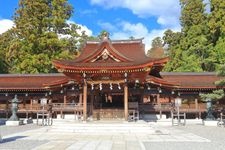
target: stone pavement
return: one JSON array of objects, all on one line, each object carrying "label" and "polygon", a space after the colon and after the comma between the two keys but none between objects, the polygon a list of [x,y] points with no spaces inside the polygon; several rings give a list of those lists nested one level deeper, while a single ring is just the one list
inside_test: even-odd
[{"label": "stone pavement", "polygon": [[0,149],[19,149],[24,150],[28,149],[41,150],[83,150],[139,150],[152,149],[152,145],[160,146],[164,143],[169,143],[173,144],[180,143],[210,143],[210,140],[197,135],[187,131],[174,127],[165,127],[159,126],[153,123],[152,124],[144,122],[132,123],[121,122],[115,123],[109,123],[111,122],[103,123],[84,123],[64,122],[56,123],[52,126],[46,126],[42,128],[27,131],[3,137],[4,141],[0,145]]}]

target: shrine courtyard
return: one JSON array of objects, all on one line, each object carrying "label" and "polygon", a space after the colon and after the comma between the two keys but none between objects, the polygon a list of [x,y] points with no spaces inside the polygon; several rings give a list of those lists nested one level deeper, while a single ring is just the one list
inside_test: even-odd
[{"label": "shrine courtyard", "polygon": [[[86,41],[79,56],[73,60],[53,60],[53,64],[58,73],[40,74],[4,74],[0,75],[0,118],[9,118],[12,106],[14,106],[13,115],[17,112],[18,118],[38,118],[40,114],[44,117],[53,119],[53,126],[48,126],[26,125],[15,127],[1,126],[0,133],[3,140],[0,144],[0,150],[5,149],[28,150],[32,149],[39,150],[74,150],[78,149],[85,150],[137,150],[141,149],[145,150],[181,150],[212,150],[225,149],[225,143],[224,139],[225,135],[224,128],[218,127],[208,127],[200,125],[172,126],[170,120],[170,125],[162,126],[155,122],[149,122],[141,120],[149,115],[155,115],[154,120],[159,120],[171,118],[176,118],[176,114],[182,113],[183,118],[201,120],[206,118],[207,111],[211,109],[211,101],[203,102],[200,96],[203,93],[210,93],[215,90],[225,88],[217,86],[214,83],[222,78],[211,72],[196,73],[174,72],[161,72],[169,59],[168,57],[157,58],[153,56],[146,57],[145,52],[145,46],[141,39],[117,40],[111,40],[106,33],[101,40],[95,41]],[[213,106],[215,106],[213,114],[216,118],[225,109],[224,98]]]},{"label": "shrine courtyard", "polygon": [[87,122],[89,123],[65,121],[61,122],[60,121],[50,126],[38,126],[34,124],[12,127],[2,125],[0,128],[0,132],[3,140],[0,144],[0,148],[1,150],[5,149],[28,150],[32,149],[37,150],[81,150],[152,150],[182,150],[192,150],[196,149],[201,150],[225,150],[225,144],[224,140],[225,134],[223,127],[209,127],[201,125],[171,126],[161,126],[154,123],[141,121],[135,122]]}]

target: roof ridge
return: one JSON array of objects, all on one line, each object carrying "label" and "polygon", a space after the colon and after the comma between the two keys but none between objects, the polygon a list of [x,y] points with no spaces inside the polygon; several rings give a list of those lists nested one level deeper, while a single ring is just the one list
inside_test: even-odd
[{"label": "roof ridge", "polygon": [[162,72],[159,74],[164,75],[196,75],[194,76],[201,75],[217,75],[217,73],[215,72]]},{"label": "roof ridge", "polygon": [[[140,38],[138,39],[128,39],[114,40],[109,40],[112,44],[115,43],[129,44],[132,43],[142,43],[142,40],[145,38]],[[98,44],[102,42],[102,40],[89,40],[87,41],[86,42],[86,43],[91,44]]]},{"label": "roof ridge", "polygon": [[20,77],[25,77],[28,76],[26,77],[32,76],[36,77],[37,76],[66,76],[64,74],[60,73],[41,73],[39,74],[0,74],[0,77],[17,77],[15,76]]}]

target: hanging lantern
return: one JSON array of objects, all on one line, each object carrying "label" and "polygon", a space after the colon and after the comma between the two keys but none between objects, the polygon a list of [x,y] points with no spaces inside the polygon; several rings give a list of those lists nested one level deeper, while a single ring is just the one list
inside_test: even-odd
[{"label": "hanging lantern", "polygon": [[102,90],[102,83],[99,84],[100,90]]},{"label": "hanging lantern", "polygon": [[119,83],[118,84],[118,89],[121,90],[121,87]]},{"label": "hanging lantern", "polygon": [[159,93],[162,93],[162,89],[160,88],[158,89]]},{"label": "hanging lantern", "polygon": [[110,85],[110,90],[113,90],[113,87],[111,82]]},{"label": "hanging lantern", "polygon": [[60,92],[61,94],[64,93],[62,88]]},{"label": "hanging lantern", "polygon": [[91,86],[91,90],[94,90],[94,84],[92,82]]}]

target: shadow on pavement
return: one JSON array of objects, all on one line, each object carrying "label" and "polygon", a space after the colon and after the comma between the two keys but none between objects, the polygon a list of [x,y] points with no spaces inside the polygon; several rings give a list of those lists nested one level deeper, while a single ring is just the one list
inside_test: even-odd
[{"label": "shadow on pavement", "polygon": [[28,136],[15,136],[13,137],[2,139],[2,141],[0,141],[0,145],[2,143],[6,143],[15,141],[19,139],[21,139],[26,137]]}]

